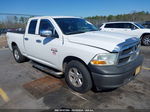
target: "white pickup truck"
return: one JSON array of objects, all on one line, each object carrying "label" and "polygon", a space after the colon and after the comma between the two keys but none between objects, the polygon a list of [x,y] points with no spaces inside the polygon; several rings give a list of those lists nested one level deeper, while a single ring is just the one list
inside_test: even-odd
[{"label": "white pickup truck", "polygon": [[96,27],[89,22],[81,18],[75,17],[38,17],[30,18],[27,24],[25,34],[10,32],[7,33],[8,40],[8,44],[10,49],[13,53],[15,60],[20,63],[26,61],[26,58],[30,59],[37,63],[44,68],[49,68],[50,72],[51,73],[56,76],[59,75],[64,75],[67,85],[75,91],[82,93],[89,91],[92,87],[96,87],[97,89],[110,88],[116,88],[121,86],[125,84],[135,78],[140,71],[143,59],[143,56],[140,55],[140,41],[138,38],[120,34],[116,33],[106,32],[99,31]]}]

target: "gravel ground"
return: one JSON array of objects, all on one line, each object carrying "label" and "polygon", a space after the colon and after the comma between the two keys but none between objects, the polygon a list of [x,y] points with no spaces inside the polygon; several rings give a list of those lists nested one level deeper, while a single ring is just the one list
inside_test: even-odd
[{"label": "gravel ground", "polygon": [[7,40],[5,35],[0,35],[0,48],[6,48],[7,46]]}]

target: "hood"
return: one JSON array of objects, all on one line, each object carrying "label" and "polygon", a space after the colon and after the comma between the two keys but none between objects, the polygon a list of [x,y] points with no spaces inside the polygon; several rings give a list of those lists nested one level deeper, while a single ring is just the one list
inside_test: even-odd
[{"label": "hood", "polygon": [[[87,32],[79,34],[71,35],[68,36],[68,40],[71,42],[75,43],[89,46],[98,48],[106,50],[110,52],[114,51],[114,50],[118,48],[116,47],[122,43],[124,43],[131,38],[131,36],[123,34],[117,33],[108,32],[100,31],[95,31],[93,32]],[[135,40],[135,36],[134,39],[130,39],[133,40]]]}]

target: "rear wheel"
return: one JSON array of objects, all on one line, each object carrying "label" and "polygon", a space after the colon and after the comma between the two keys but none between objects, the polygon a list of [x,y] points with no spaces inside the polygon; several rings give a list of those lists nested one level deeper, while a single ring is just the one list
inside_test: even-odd
[{"label": "rear wheel", "polygon": [[146,35],[144,36],[143,36],[141,41],[143,45],[148,46],[150,46],[150,35]]},{"label": "rear wheel", "polygon": [[18,47],[16,46],[14,46],[13,49],[13,55],[16,61],[16,62],[21,63],[26,61],[26,57],[23,56],[20,51]]},{"label": "rear wheel", "polygon": [[84,93],[88,91],[92,88],[92,82],[90,74],[88,70],[85,65],[78,61],[74,61],[76,60],[69,62],[66,67],[65,72],[65,78],[66,82],[70,88],[77,92]]}]

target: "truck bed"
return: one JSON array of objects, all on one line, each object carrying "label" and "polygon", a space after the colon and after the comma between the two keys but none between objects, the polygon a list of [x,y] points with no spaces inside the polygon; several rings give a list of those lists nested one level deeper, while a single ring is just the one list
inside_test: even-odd
[{"label": "truck bed", "polygon": [[6,33],[8,44],[10,49],[12,50],[12,46],[11,46],[13,42],[15,42],[19,48],[22,53],[23,53],[25,49],[24,48],[24,33],[22,32],[17,32],[19,31],[15,32],[7,32],[7,35]]},{"label": "truck bed", "polygon": [[7,31],[13,33],[25,34],[25,31]]}]

